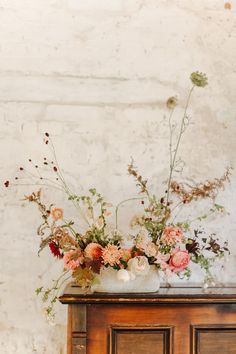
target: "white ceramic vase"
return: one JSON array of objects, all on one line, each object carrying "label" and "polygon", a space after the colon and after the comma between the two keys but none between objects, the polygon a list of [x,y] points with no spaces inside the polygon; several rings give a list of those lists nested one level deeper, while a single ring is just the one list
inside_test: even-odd
[{"label": "white ceramic vase", "polygon": [[143,275],[136,275],[135,279],[125,281],[118,279],[117,275],[117,271],[112,268],[106,268],[102,269],[100,274],[97,277],[99,282],[91,286],[91,292],[97,292],[120,293],[132,293],[155,292],[159,290],[160,284],[160,279],[158,271],[155,266],[151,266],[147,274]]}]

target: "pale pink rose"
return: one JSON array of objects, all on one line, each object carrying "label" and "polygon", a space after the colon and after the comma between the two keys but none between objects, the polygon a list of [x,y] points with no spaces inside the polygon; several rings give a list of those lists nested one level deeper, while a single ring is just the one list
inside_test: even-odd
[{"label": "pale pink rose", "polygon": [[155,258],[156,258],[156,259],[155,263],[160,266],[161,269],[164,270],[168,269],[169,268],[169,264],[166,262],[168,262],[170,258],[170,254],[169,253],[167,254],[163,254],[159,252],[158,252]]},{"label": "pale pink rose", "polygon": [[169,253],[165,254],[163,254],[160,252],[158,252],[155,258],[156,258],[156,259],[155,263],[159,263],[162,264],[163,262],[163,266],[165,264],[167,265],[170,258],[170,254]]},{"label": "pale pink rose", "polygon": [[155,257],[157,255],[158,249],[157,245],[154,243],[150,241],[149,241],[143,249],[145,253],[148,257]]},{"label": "pale pink rose", "polygon": [[184,270],[188,265],[190,261],[190,257],[188,252],[187,250],[183,250],[177,249],[172,253],[169,263],[170,268],[175,272],[179,272]]},{"label": "pale pink rose", "polygon": [[83,262],[83,258],[84,260],[82,253],[80,249],[76,249],[78,250],[72,250],[68,252],[66,252],[63,258],[64,263],[64,267],[69,270],[74,270],[80,266]]},{"label": "pale pink rose", "polygon": [[88,244],[85,249],[84,252],[85,257],[87,257],[93,259],[99,259],[102,255],[103,248],[100,244],[92,242],[93,243]]},{"label": "pale pink rose", "polygon": [[117,246],[109,244],[102,250],[102,257],[104,261],[104,264],[108,264],[112,266],[119,263],[119,261],[122,256],[122,250],[120,250]]},{"label": "pale pink rose", "polygon": [[171,246],[177,244],[175,243],[181,242],[184,236],[182,231],[179,227],[175,227],[169,226],[164,229],[161,239],[162,243],[166,244]]}]

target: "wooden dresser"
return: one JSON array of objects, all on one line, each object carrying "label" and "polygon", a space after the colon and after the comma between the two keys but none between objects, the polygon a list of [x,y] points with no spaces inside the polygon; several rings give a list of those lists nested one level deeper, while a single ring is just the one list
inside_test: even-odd
[{"label": "wooden dresser", "polygon": [[205,293],[201,287],[181,287],[161,288],[158,293],[146,294],[109,294],[105,293],[87,294],[81,293],[78,287],[68,286],[59,300],[64,304],[68,304],[68,354],[194,354],[236,354],[236,286],[231,285],[226,287],[208,289]]}]

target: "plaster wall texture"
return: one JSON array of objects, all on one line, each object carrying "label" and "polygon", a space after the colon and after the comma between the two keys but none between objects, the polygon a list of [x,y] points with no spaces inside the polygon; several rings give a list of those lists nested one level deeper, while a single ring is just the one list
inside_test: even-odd
[{"label": "plaster wall texture", "polygon": [[[180,118],[190,86],[189,76],[192,71],[198,70],[208,73],[209,86],[195,90],[190,109],[192,120],[181,146],[180,153],[186,165],[183,174],[198,181],[221,176],[227,165],[235,166],[236,137],[236,2],[231,0],[231,9],[227,9],[223,0],[59,0],[0,0],[0,171],[1,183],[14,177],[17,168],[30,158],[40,162],[47,152],[47,147],[42,140],[45,131],[50,132],[56,148],[60,166],[69,184],[80,193],[93,186],[115,204],[123,199],[137,195],[135,184],[127,174],[126,167],[132,155],[141,173],[148,177],[152,193],[161,193],[168,171],[168,129],[164,116],[166,112],[165,101],[169,97],[177,94],[180,102],[175,116]],[[46,285],[61,271],[61,265],[56,263],[47,250],[39,259],[37,253],[39,241],[35,235],[39,220],[37,210],[22,201],[22,196],[32,190],[21,188],[6,190],[2,187],[0,209],[1,240],[0,245],[0,354],[65,354],[66,320],[66,307],[58,304],[55,327],[49,327],[41,313],[41,303],[34,293],[34,289],[42,284]],[[233,170],[230,185],[219,195],[218,202],[223,204],[230,214],[213,222],[220,237],[229,239],[232,251],[230,259],[222,276],[223,281],[235,280],[236,195],[235,190],[236,178]],[[65,208],[68,215],[73,212],[63,196],[51,190],[44,194],[46,201],[52,201]],[[120,218],[124,230],[134,206],[122,210]],[[198,274],[193,281],[199,281]]]}]

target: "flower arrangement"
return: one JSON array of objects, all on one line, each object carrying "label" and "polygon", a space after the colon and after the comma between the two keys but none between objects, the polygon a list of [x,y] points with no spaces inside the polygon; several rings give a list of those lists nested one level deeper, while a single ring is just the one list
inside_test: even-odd
[{"label": "flower arrangement", "polygon": [[[41,294],[44,302],[50,301],[46,311],[48,317],[53,316],[53,306],[58,297],[59,291],[64,282],[72,277],[73,281],[84,289],[88,289],[98,281],[100,272],[107,267],[116,270],[117,279],[127,282],[141,275],[147,274],[151,265],[168,279],[174,274],[182,278],[189,278],[191,274],[191,263],[198,264],[205,274],[205,284],[209,284],[213,279],[211,272],[211,267],[215,261],[229,252],[228,246],[226,241],[221,244],[214,234],[207,235],[205,231],[200,228],[192,227],[192,220],[179,218],[179,210],[202,199],[208,199],[212,202],[208,213],[197,217],[193,220],[202,221],[210,215],[223,212],[225,208],[215,202],[218,191],[223,188],[230,175],[230,168],[227,168],[222,177],[200,183],[179,183],[173,177],[174,173],[180,171],[182,161],[178,157],[178,152],[182,136],[189,125],[190,119],[187,113],[192,93],[196,87],[205,87],[208,83],[206,75],[195,71],[190,77],[192,84],[186,103],[181,121],[178,126],[173,122],[172,117],[178,102],[176,97],[170,97],[166,103],[169,114],[168,123],[170,134],[169,152],[170,156],[170,168],[165,190],[162,196],[153,195],[149,190],[147,180],[140,175],[132,160],[128,167],[128,174],[133,177],[139,190],[138,196],[121,202],[115,207],[102,196],[95,188],[91,188],[86,195],[78,195],[71,191],[64,178],[58,164],[52,139],[47,132],[43,141],[51,148],[53,159],[44,158],[43,163],[35,165],[30,158],[29,162],[36,173],[29,172],[25,167],[20,167],[14,183],[5,180],[5,186],[32,184],[41,187],[40,190],[25,197],[30,203],[36,204],[41,214],[42,222],[36,231],[41,239],[39,253],[48,246],[53,256],[63,262],[63,272],[48,290],[41,287],[36,290],[36,294]],[[74,221],[65,219],[63,208],[52,205],[46,206],[42,200],[42,190],[43,186],[52,187],[64,191],[79,213],[81,219],[86,226],[86,230],[82,232],[79,228],[75,227]],[[119,228],[118,218],[120,206],[130,200],[143,206],[143,212],[139,215],[134,215],[130,223],[130,231],[127,235],[123,235]],[[45,170],[53,173],[53,177],[49,178],[44,176]],[[113,215],[116,219],[112,228],[109,220]],[[176,143],[174,144],[174,134]]]}]

